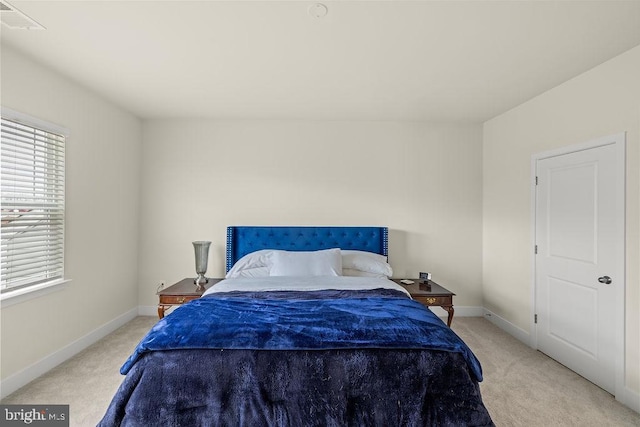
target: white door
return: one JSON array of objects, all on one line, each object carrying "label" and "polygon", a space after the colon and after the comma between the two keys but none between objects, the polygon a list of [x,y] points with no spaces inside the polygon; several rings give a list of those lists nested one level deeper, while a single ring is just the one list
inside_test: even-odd
[{"label": "white door", "polygon": [[624,290],[624,135],[616,135],[597,141],[600,145],[591,143],[587,149],[537,159],[536,164],[536,283],[535,297],[537,345],[539,350],[611,393],[615,394],[618,357],[623,350],[619,341],[620,320],[624,309],[620,296]]}]

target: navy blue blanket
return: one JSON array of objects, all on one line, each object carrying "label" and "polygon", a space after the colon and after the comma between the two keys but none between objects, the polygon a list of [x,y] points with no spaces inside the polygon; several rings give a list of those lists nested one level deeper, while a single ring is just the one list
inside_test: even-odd
[{"label": "navy blue blanket", "polygon": [[302,299],[310,293],[296,293],[296,299],[281,299],[283,294],[272,294],[269,299],[237,298],[243,294],[205,297],[185,304],[157,323],[143,339],[120,371],[125,375],[143,354],[150,351],[186,349],[292,350],[363,349],[425,349],[461,353],[477,381],[482,381],[482,372],[479,362],[463,341],[434,314],[419,303],[406,298],[397,298],[384,292],[374,297],[317,299],[318,295],[313,295],[313,299]]},{"label": "navy blue blanket", "polygon": [[[482,400],[479,385],[481,370],[476,358],[458,337],[427,309],[410,300],[401,292],[386,290],[369,291],[269,292],[256,293],[234,292],[213,295],[182,306],[159,322],[143,340],[122,369],[127,373],[98,427],[150,426],[309,427],[416,426],[494,426]],[[299,346],[306,349],[276,350]]]}]

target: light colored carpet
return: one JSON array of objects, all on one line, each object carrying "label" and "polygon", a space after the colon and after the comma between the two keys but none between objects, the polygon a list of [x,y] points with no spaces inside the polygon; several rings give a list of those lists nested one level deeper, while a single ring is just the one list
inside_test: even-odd
[{"label": "light colored carpet", "polygon": [[[618,403],[611,395],[544,355],[529,348],[482,318],[454,318],[452,327],[468,344],[483,364],[484,380],[481,386],[484,401],[497,426],[599,426],[640,426],[640,415]],[[3,404],[70,404],[70,426],[95,426],[102,417],[112,397],[123,378],[119,373],[119,368],[132,351],[138,341],[158,319],[151,317],[138,317],[129,323],[66,362],[4,399]]]},{"label": "light colored carpet", "polygon": [[504,332],[488,321],[482,318],[454,318],[452,328],[471,348],[482,364],[484,380],[481,384],[481,390],[484,402],[497,426],[578,426],[583,427],[594,426],[640,426],[640,415],[617,402],[613,396],[542,353],[534,350]]}]

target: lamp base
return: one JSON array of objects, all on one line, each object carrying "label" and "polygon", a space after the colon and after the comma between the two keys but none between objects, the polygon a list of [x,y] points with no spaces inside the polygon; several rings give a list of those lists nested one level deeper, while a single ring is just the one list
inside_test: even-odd
[{"label": "lamp base", "polygon": [[204,285],[208,283],[208,278],[205,277],[204,274],[199,274],[197,278],[195,280],[194,278],[194,283],[197,287],[198,292],[199,291],[203,291],[205,289],[204,286]]}]

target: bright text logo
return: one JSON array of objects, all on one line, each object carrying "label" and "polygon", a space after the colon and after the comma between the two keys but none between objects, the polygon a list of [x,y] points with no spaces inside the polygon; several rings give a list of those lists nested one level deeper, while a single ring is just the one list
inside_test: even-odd
[{"label": "bright text logo", "polygon": [[16,426],[33,425],[39,427],[69,427],[69,405],[0,405],[0,426]]}]

